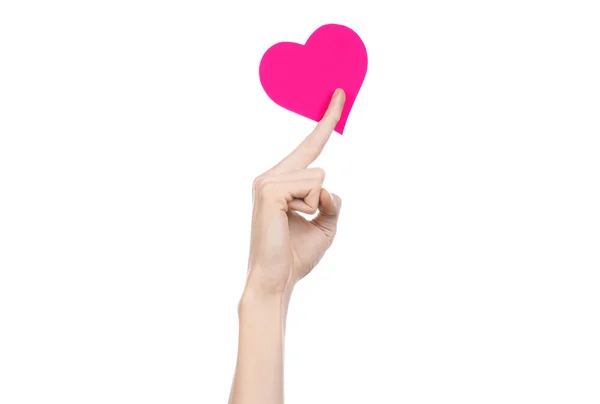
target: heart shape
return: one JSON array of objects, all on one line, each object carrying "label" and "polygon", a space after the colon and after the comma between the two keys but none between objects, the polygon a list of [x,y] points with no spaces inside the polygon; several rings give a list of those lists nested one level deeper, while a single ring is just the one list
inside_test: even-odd
[{"label": "heart shape", "polygon": [[338,88],[342,88],[346,94],[346,100],[340,119],[335,128],[338,133],[343,134],[348,117],[366,75],[368,60],[366,48],[360,37],[348,27],[336,24],[327,24],[314,31],[308,39],[305,45],[289,42],[276,43],[267,50],[261,60],[259,70],[260,81],[267,95],[277,104],[286,109],[318,122],[323,117],[333,93]]}]

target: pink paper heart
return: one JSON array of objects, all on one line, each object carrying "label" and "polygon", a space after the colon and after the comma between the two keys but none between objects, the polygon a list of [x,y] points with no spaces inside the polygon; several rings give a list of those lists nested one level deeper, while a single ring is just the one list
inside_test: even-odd
[{"label": "pink paper heart", "polygon": [[366,49],[360,37],[351,29],[343,25],[329,24],[320,27],[309,37],[305,45],[289,42],[276,43],[267,50],[261,60],[259,70],[260,81],[267,95],[277,104],[284,108],[318,122],[323,117],[335,88],[342,88],[346,94],[346,101],[339,122],[334,129],[342,135],[350,112],[366,75],[368,60]]}]

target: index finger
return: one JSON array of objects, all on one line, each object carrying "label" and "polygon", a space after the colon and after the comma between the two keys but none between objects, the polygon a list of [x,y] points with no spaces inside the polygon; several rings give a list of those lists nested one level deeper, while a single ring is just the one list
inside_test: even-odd
[{"label": "index finger", "polygon": [[312,133],[307,136],[298,147],[269,171],[276,174],[306,168],[319,156],[338,122],[340,118],[345,101],[345,94],[343,90],[338,88],[332,96],[328,108],[323,117],[316,126]]}]

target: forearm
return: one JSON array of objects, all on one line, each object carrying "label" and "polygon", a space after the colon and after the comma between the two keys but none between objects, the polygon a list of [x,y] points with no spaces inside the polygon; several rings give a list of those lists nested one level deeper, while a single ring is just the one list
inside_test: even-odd
[{"label": "forearm", "polygon": [[283,404],[283,368],[285,324],[290,295],[291,291],[283,294],[263,294],[247,289],[240,300],[238,308],[239,320],[239,331],[238,354],[235,374],[229,404]]}]

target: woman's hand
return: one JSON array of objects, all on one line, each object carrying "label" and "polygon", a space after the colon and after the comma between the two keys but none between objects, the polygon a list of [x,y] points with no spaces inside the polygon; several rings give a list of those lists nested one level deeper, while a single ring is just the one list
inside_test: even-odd
[{"label": "woman's hand", "polygon": [[[339,88],[334,94],[327,111],[312,133],[291,153],[277,165],[255,179],[253,191],[253,208],[251,242],[247,283],[238,307],[240,324],[236,368],[229,403],[234,404],[283,404],[283,345],[288,306],[295,283],[310,272],[319,261],[334,239],[341,202],[339,197],[322,188],[325,172],[319,168],[307,168],[320,154],[339,120],[345,100],[345,94]],[[312,214],[318,212],[314,219],[307,220],[297,212]]]},{"label": "woman's hand", "polygon": [[[342,200],[335,194],[331,194],[322,187],[325,176],[324,170],[320,168],[307,168],[320,154],[339,120],[345,100],[345,93],[339,88],[333,95],[327,111],[312,133],[291,153],[274,167],[257,177],[253,185],[253,208],[251,242],[247,283],[246,288],[264,294],[275,294],[280,295],[292,289],[296,282],[311,272],[332,243],[336,232],[337,222]],[[296,212],[314,214],[318,210],[318,214],[314,219],[308,220]]]}]

